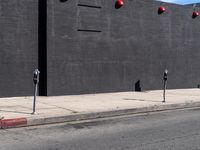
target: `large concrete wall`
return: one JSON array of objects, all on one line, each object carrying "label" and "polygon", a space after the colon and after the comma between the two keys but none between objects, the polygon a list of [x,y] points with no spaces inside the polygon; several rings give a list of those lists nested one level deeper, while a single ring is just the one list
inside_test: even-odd
[{"label": "large concrete wall", "polygon": [[[166,67],[169,71],[168,88],[192,88],[200,84],[200,69],[199,65],[200,49],[199,51],[200,44],[199,40],[200,36],[200,17],[192,19],[192,13],[194,9],[190,6],[181,6],[146,0],[126,0],[124,6],[119,9],[115,9],[115,0],[19,0],[6,0],[0,2],[0,58],[0,97],[15,96],[32,95],[33,89],[32,74],[34,69],[39,67],[41,74],[39,91],[41,95],[58,95],[109,92],[122,91],[131,91],[135,90],[135,85],[140,80],[142,90],[159,89],[163,87],[162,77]],[[161,4],[165,6],[167,10],[164,14],[158,15],[157,10]]]},{"label": "large concrete wall", "polygon": [[[47,83],[47,95],[56,95],[73,94],[106,92],[123,91],[130,91],[135,90],[135,83],[140,80],[142,90],[159,89],[163,89],[163,73],[166,67],[169,71],[168,88],[191,88],[196,87],[200,82],[200,44],[199,40],[200,36],[200,18],[192,18],[193,7],[187,6],[182,6],[162,3],[154,1],[144,0],[124,0],[124,6],[119,9],[115,9],[115,0],[62,0],[58,1],[52,0],[47,0]],[[164,14],[158,15],[157,9],[161,4],[165,6],[167,10]]]},{"label": "large concrete wall", "polygon": [[32,95],[33,91],[32,75],[34,68],[37,68],[38,64],[38,8],[38,4],[37,0],[2,0],[0,3],[0,63],[0,97],[13,96]]}]

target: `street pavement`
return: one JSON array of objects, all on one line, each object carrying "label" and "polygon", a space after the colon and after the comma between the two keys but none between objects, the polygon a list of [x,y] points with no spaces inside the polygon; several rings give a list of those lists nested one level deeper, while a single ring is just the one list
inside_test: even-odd
[{"label": "street pavement", "polygon": [[196,107],[200,106],[200,89],[195,88],[193,89],[186,89],[166,90],[166,101],[167,102],[163,103],[163,91],[161,90],[150,91],[134,92],[105,93],[101,94],[92,94],[64,96],[41,97],[37,97],[36,104],[36,113],[32,114],[33,101],[33,97],[22,97],[0,98],[0,116],[4,116],[4,119],[0,120],[0,128],[8,128],[26,126],[38,125],[70,121],[79,120],[83,120],[100,118],[116,116],[122,115],[142,113],[147,112],[167,110],[185,108],[192,107]]},{"label": "street pavement", "polygon": [[141,115],[135,115],[121,116],[110,118],[104,118],[80,122],[56,124],[52,125],[28,127],[25,128],[9,129],[0,130],[0,140],[1,150],[200,150],[200,106],[199,108],[195,108],[157,112],[149,113]]}]

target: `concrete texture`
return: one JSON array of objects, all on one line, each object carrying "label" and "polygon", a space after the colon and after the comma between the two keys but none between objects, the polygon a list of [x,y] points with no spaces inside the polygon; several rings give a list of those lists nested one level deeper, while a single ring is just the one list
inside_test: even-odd
[{"label": "concrete texture", "polygon": [[0,1],[0,61],[0,97],[24,96],[32,94],[33,88],[32,78],[34,69],[38,67],[38,33],[37,35],[38,27],[38,0],[7,0],[5,1]]},{"label": "concrete texture", "polygon": [[[200,53],[199,49],[200,45],[199,40],[200,34],[199,30],[200,22],[199,17],[192,19],[193,7],[176,5],[156,1],[142,0],[128,0],[124,1],[124,6],[115,10],[115,0],[98,0],[94,1],[88,0],[73,0],[63,1],[47,0],[47,67],[42,69],[47,69],[47,90],[45,94],[50,96],[61,95],[111,92],[134,91],[136,83],[141,83],[137,85],[143,90],[163,89],[163,74],[166,67],[169,71],[169,77],[168,88],[172,89],[183,88],[196,88],[200,81],[200,72],[199,61]],[[162,5],[166,8],[166,12],[162,14],[158,15],[158,8]]]},{"label": "concrete texture", "polygon": [[0,122],[1,128],[36,125],[70,121],[90,119],[95,119],[101,117],[109,117],[114,116],[131,114],[138,113],[143,113],[155,111],[160,111],[165,110],[176,109],[200,106],[200,89],[181,89],[177,90],[167,90],[166,95],[166,103],[162,103],[162,91],[158,90],[158,91],[132,92],[113,93],[101,94],[92,94],[84,95],[68,96],[46,97],[38,97],[36,105],[36,114],[32,116],[32,109],[33,97],[24,97],[2,98],[0,100],[0,115],[5,117]]},{"label": "concrete texture", "polygon": [[72,122],[50,125],[17,129],[5,130],[0,130],[1,135],[0,140],[1,150],[199,150],[200,144],[200,108],[189,108],[191,109],[169,111],[139,115],[133,115],[118,117],[107,119],[101,119],[89,121]]},{"label": "concrete texture", "polygon": [[[199,49],[200,45],[199,39],[200,35],[199,29],[200,23],[200,17],[192,18],[193,7],[176,5],[146,0],[128,0],[124,1],[124,6],[118,9],[115,8],[115,0],[97,0],[95,1],[87,0],[8,0],[0,2],[0,69],[0,97],[21,96],[27,96],[32,94],[33,88],[32,78],[34,69],[39,67],[40,75],[39,95],[49,95],[47,96],[81,94],[115,92],[161,89],[163,88],[163,73],[166,68],[169,70],[168,88],[172,89],[183,88],[196,88],[200,83],[200,72],[199,61],[200,53]],[[166,8],[166,12],[162,14],[158,15],[158,7],[163,4]]]}]

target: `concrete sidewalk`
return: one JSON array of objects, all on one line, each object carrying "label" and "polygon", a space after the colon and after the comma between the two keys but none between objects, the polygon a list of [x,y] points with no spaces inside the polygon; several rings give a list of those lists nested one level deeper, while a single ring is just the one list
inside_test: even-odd
[{"label": "concrete sidewalk", "polygon": [[0,98],[0,116],[4,116],[4,120],[0,120],[0,128],[6,128],[15,127],[36,125],[78,120],[93,119],[101,117],[106,117],[129,114],[150,112],[155,111],[184,108],[200,106],[200,89],[180,89],[176,90],[166,90],[166,103],[162,103],[163,97],[163,91],[161,90],[154,91],[136,92],[107,93],[103,94],[91,94],[83,95],[67,96],[45,97],[37,97],[36,108],[36,114],[32,116],[33,97],[20,97],[4,98]]}]

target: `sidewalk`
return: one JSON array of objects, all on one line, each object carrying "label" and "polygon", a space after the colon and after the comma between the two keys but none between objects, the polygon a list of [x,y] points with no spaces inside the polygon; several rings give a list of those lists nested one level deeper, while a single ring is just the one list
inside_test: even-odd
[{"label": "sidewalk", "polygon": [[33,97],[20,97],[4,98],[0,98],[0,116],[4,116],[4,120],[0,120],[0,128],[5,128],[25,126],[54,123],[69,121],[82,120],[89,119],[93,119],[101,117],[105,117],[121,115],[139,113],[182,108],[195,107],[200,106],[200,89],[189,89],[167,90],[166,93],[166,103],[162,103],[163,97],[163,91],[161,90],[154,91],[136,92],[107,93],[103,94],[90,94],[82,95],[66,96],[44,97],[37,97],[36,108],[36,114],[32,115]]}]

